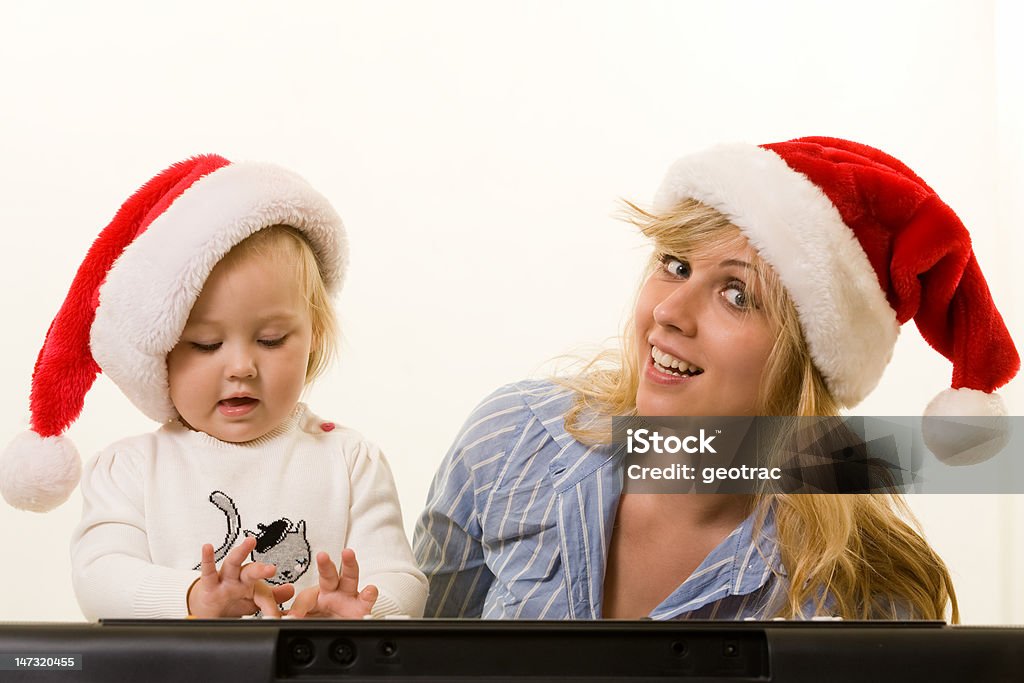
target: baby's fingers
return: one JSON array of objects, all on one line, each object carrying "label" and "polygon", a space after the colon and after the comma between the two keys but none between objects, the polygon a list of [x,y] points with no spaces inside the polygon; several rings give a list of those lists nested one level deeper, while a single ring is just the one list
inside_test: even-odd
[{"label": "baby's fingers", "polygon": [[367,610],[373,609],[372,608],[379,596],[379,589],[373,584],[367,586],[359,593],[358,597],[366,606]]},{"label": "baby's fingers", "polygon": [[282,584],[284,585],[272,586],[272,591],[275,602],[279,604],[283,603],[292,598],[295,592],[294,584]]},{"label": "baby's fingers", "polygon": [[319,593],[317,587],[311,587],[300,592],[292,604],[287,615],[297,618],[305,617],[317,604]]},{"label": "baby's fingers", "polygon": [[249,584],[254,584],[262,582],[274,576],[276,572],[276,566],[272,564],[267,564],[259,562],[254,562],[244,565],[239,572],[238,578],[242,583]]},{"label": "baby's fingers", "polygon": [[269,584],[261,581],[254,585],[253,601],[265,617],[281,617],[280,607],[274,597],[273,592]]},{"label": "baby's fingers", "polygon": [[331,560],[328,554],[324,552],[319,552],[316,557],[319,576],[319,590],[326,593],[336,591],[338,588],[340,578],[337,569]]},{"label": "baby's fingers", "polygon": [[338,584],[338,590],[344,594],[349,595],[355,595],[358,591],[359,569],[354,550],[347,548],[342,551],[341,560],[341,575]]},{"label": "baby's fingers", "polygon": [[201,551],[200,574],[201,579],[205,582],[209,582],[212,580],[215,584],[218,578],[213,547],[211,544],[204,544]]},{"label": "baby's fingers", "polygon": [[245,538],[242,543],[229,551],[226,556],[222,565],[221,572],[222,579],[239,579],[242,563],[255,546],[255,538],[250,536]]}]

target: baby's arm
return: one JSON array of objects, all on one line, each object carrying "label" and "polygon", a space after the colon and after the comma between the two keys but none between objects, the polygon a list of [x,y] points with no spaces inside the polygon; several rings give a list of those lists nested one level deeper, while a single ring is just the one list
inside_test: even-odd
[{"label": "baby's arm", "polygon": [[198,574],[193,570],[158,566],[151,561],[143,496],[143,481],[140,471],[142,464],[139,454],[113,446],[87,464],[83,472],[81,487],[84,502],[82,519],[72,538],[72,578],[77,599],[86,618],[184,618],[187,614],[185,593]]},{"label": "baby's arm", "polygon": [[365,584],[372,584],[380,591],[372,610],[373,616],[402,615],[421,617],[426,599],[427,582],[425,577],[416,566],[403,525],[398,495],[392,475],[386,460],[378,447],[366,441],[360,441],[350,447],[356,448],[356,453],[349,453],[351,497],[349,531],[345,544],[357,553]]}]

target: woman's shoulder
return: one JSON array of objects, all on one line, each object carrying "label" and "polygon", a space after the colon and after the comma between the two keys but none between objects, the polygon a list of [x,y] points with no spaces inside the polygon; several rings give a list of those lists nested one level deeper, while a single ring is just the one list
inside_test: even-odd
[{"label": "woman's shoulder", "polygon": [[564,428],[564,417],[575,399],[575,392],[551,380],[524,380],[499,387],[480,401],[466,419],[453,446],[452,455],[472,467],[474,462],[493,462],[499,453],[509,457],[518,452],[542,450],[539,445],[546,444],[559,449],[575,439]]},{"label": "woman's shoulder", "polygon": [[563,414],[571,406],[576,394],[573,390],[552,379],[526,379],[501,386],[490,394],[478,405],[478,409],[486,405],[496,405],[510,408],[514,407],[530,413],[541,415]]},{"label": "woman's shoulder", "polygon": [[502,386],[492,392],[478,403],[467,420],[463,432],[483,426],[492,427],[498,424],[508,424],[533,422],[548,426],[554,425],[559,428],[562,424],[560,420],[571,407],[575,398],[574,392],[552,380],[545,379],[521,380],[520,381]]}]

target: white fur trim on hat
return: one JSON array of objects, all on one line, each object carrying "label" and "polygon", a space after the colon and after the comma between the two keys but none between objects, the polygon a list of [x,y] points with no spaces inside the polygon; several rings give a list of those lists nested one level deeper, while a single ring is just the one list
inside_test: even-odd
[{"label": "white fur trim on hat", "polygon": [[48,512],[66,501],[81,478],[81,461],[78,451],[71,440],[63,436],[51,437],[41,437],[33,431],[27,431],[18,435],[7,447],[0,456],[0,492],[9,504],[20,509],[37,512]]},{"label": "white fur trim on hat", "polygon": [[720,145],[679,160],[670,168],[655,198],[655,210],[668,210],[684,199],[693,198],[719,211],[740,229],[755,250],[774,268],[795,305],[812,358],[834,396],[844,407],[857,404],[876,386],[891,356],[900,327],[887,301],[876,274],[853,232],[849,229],[828,197],[804,175],[793,170],[774,152],[749,144]]},{"label": "white fur trim on hat", "polygon": [[127,247],[111,269],[99,293],[99,304],[91,331],[92,354],[103,370],[144,414],[161,423],[177,417],[170,398],[165,357],[178,342],[192,308],[213,267],[238,243],[261,228],[283,223],[301,231],[308,238],[320,262],[329,293],[339,289],[346,269],[348,250],[341,220],[327,200],[298,175],[272,164],[245,162],[225,166],[195,181]]}]

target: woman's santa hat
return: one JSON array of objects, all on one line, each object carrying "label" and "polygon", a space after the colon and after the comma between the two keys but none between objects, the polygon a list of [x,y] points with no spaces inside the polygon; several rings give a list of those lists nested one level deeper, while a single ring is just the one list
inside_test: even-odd
[{"label": "woman's santa hat", "polygon": [[[765,145],[736,144],[719,146],[678,160],[668,172],[655,199],[656,209],[666,210],[691,197],[719,211],[737,226],[761,256],[774,268],[795,305],[813,361],[836,399],[846,408],[857,404],[876,386],[893,352],[900,325],[913,318],[925,340],[953,363],[952,387],[940,393],[927,407],[925,416],[1001,416],[1007,412],[996,391],[1018,372],[1020,359],[976,260],[967,229],[949,206],[906,165],[881,151],[859,143],[828,137],[808,137]],[[929,443],[933,451],[943,447]]]},{"label": "woman's santa hat", "polygon": [[0,457],[0,492],[11,505],[27,510],[48,511],[65,501],[80,480],[81,462],[73,443],[62,435],[80,414],[86,394],[99,372],[103,371],[146,416],[163,423],[178,417],[169,395],[166,356],[177,343],[196,299],[213,267],[238,243],[262,228],[282,224],[301,230],[316,254],[328,292],[340,289],[349,252],[342,222],[326,198],[295,173],[266,163],[233,163],[217,155],[203,155],[175,164],[148,181],[122,205],[110,224],[99,234],[78,270],[65,301],[50,326],[35,365],[30,400],[31,430],[17,436]]}]

